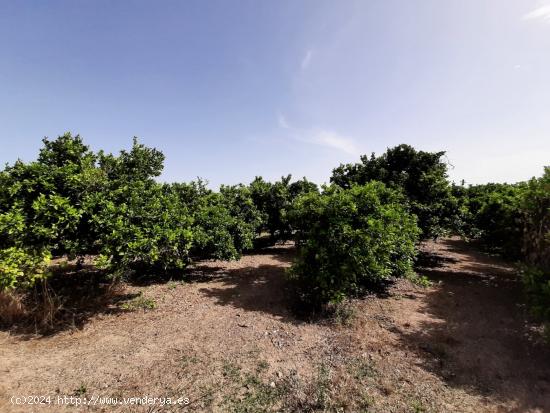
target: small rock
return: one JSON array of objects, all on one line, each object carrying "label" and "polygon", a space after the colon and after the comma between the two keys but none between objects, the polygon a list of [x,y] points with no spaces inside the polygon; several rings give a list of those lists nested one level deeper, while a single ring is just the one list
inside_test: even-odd
[{"label": "small rock", "polygon": [[275,382],[271,381],[273,382],[270,382],[269,386],[270,384],[270,387],[275,388],[276,384],[275,386]]}]

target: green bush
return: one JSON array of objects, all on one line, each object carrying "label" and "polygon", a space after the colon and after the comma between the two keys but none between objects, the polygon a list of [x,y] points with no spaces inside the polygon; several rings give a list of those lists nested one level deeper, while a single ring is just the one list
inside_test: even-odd
[{"label": "green bush", "polygon": [[249,187],[253,201],[261,215],[262,224],[259,229],[269,232],[272,243],[280,240],[285,241],[291,238],[292,234],[292,230],[291,223],[289,219],[289,213],[292,208],[292,204],[295,199],[302,194],[319,191],[317,185],[309,181],[305,178],[291,183],[292,176],[288,175],[273,183],[264,181],[262,177],[256,177]]},{"label": "green bush", "polygon": [[229,228],[235,247],[239,254],[253,247],[255,236],[262,223],[262,216],[260,212],[256,207],[253,201],[249,188],[241,184],[240,185],[228,186],[221,185],[220,194],[223,200],[223,205],[227,208],[232,219],[231,224]]},{"label": "green bush", "polygon": [[521,206],[524,224],[523,243],[522,252],[527,265],[523,273],[523,280],[533,313],[544,320],[550,321],[550,167],[546,167],[543,177],[531,179],[525,187],[522,196]]},{"label": "green bush", "polygon": [[168,186],[167,190],[176,194],[192,215],[193,219],[193,245],[190,254],[195,258],[238,259],[244,251],[250,250],[254,244],[254,239],[263,224],[262,215],[255,205],[249,188],[243,185],[227,186],[222,186],[219,192],[214,192],[206,187],[206,182],[200,180],[189,183],[176,183]]},{"label": "green bush", "polygon": [[528,297],[531,310],[535,316],[544,320],[550,320],[550,271],[546,271],[540,268],[530,266],[526,266],[522,271],[522,280]]},{"label": "green bush", "polygon": [[304,301],[316,306],[330,302],[340,302],[344,297],[359,293],[368,286],[395,276],[403,276],[411,271],[415,254],[415,247],[420,231],[416,223],[416,218],[407,211],[403,197],[398,191],[393,190],[378,182],[370,182],[363,186],[353,186],[349,189],[343,189],[336,186],[325,187],[322,194],[311,192],[300,197],[296,200],[291,216],[293,225],[296,229],[297,257],[289,273]]},{"label": "green bush", "polygon": [[447,165],[442,159],[446,152],[429,152],[419,151],[408,145],[403,144],[389,149],[382,155],[377,157],[374,153],[369,157],[363,155],[360,163],[341,165],[333,170],[331,182],[343,188],[349,188],[355,184],[362,185],[370,181],[379,181],[385,183],[388,187],[401,190],[407,196],[410,209],[418,218],[418,224],[422,231],[423,238],[436,237],[454,229],[458,213],[456,202],[451,192],[451,187],[447,178]]},{"label": "green bush", "polygon": [[193,226],[194,240],[192,255],[199,258],[234,259],[238,259],[244,251],[252,249],[255,236],[261,224],[261,215],[253,203],[249,189],[241,185],[236,186],[222,186],[219,193],[212,192],[197,194],[193,197],[187,197],[187,201],[193,205],[194,215],[194,222]]},{"label": "green bush", "polygon": [[136,182],[105,194],[100,194],[93,201],[95,212],[92,217],[92,229],[97,236],[96,245],[99,255],[98,264],[116,277],[130,275],[136,267],[166,271],[184,268],[189,261],[189,251],[192,245],[193,235],[191,228],[192,219],[186,208],[175,195],[165,194],[158,183]]},{"label": "green bush", "polygon": [[462,188],[461,199],[465,208],[463,212],[464,229],[463,234],[470,238],[479,239],[487,250],[505,255],[509,258],[519,259],[521,255],[521,243],[524,223],[521,204],[525,185],[521,184],[492,184],[478,185]]},{"label": "green bush", "polygon": [[38,280],[46,279],[49,275],[47,269],[51,256],[49,249],[41,245],[27,245],[25,241],[29,240],[29,234],[32,230],[27,223],[24,211],[17,205],[12,205],[12,209],[0,214],[0,292],[4,290],[24,289],[32,287]]},{"label": "green bush", "polygon": [[550,167],[546,167],[543,176],[539,178],[533,178],[526,184],[522,193],[521,205],[522,215],[524,225],[523,244],[522,252],[527,262],[531,265],[537,266],[550,272]]},{"label": "green bush", "polygon": [[91,249],[98,254],[97,264],[115,277],[131,275],[136,270],[162,272],[183,269],[190,260],[190,251],[193,243],[192,214],[177,193],[168,186],[157,183],[154,178],[162,174],[164,155],[158,150],[139,144],[135,138],[132,148],[128,151],[122,150],[118,156],[100,152],[98,156],[98,168],[103,179],[101,189],[88,194],[84,202],[85,216],[89,217],[90,231],[96,237]]},{"label": "green bush", "polygon": [[25,289],[33,286],[37,280],[45,279],[49,275],[47,271],[48,264],[51,257],[48,251],[38,251],[28,250],[18,247],[12,247],[4,249],[0,249],[0,291],[20,288]]},{"label": "green bush", "polygon": [[250,183],[249,187],[252,200],[260,214],[261,223],[258,229],[258,236],[264,231],[269,231],[269,228],[273,226],[270,223],[270,217],[273,213],[271,202],[270,200],[271,194],[272,183],[266,181],[261,177],[258,176]]},{"label": "green bush", "polygon": [[83,224],[82,207],[83,200],[87,193],[96,190],[97,170],[95,163],[96,157],[82,141],[79,136],[73,137],[68,133],[53,141],[45,139],[37,161],[26,163],[18,161],[12,166],[7,166],[0,176],[0,213],[10,213],[15,211],[22,216],[25,223],[25,231],[18,235],[18,242],[34,249],[47,249],[56,254],[64,254],[77,255],[82,254],[93,237]]},{"label": "green bush", "polygon": [[161,174],[164,157],[159,151],[144,146],[135,141],[130,151],[123,151],[117,156],[100,152],[94,155],[79,137],[66,134],[52,141],[45,138],[37,160],[26,164],[18,160],[13,166],[7,166],[0,174],[0,245],[2,252],[3,285],[24,287],[32,282],[13,282],[15,273],[18,280],[45,278],[42,268],[43,257],[51,255],[67,255],[72,258],[97,254],[100,265],[114,275],[127,274],[136,266],[141,265],[164,269],[182,268],[188,260],[188,253],[192,239],[190,214],[177,197],[164,191],[162,186],[153,179]]}]

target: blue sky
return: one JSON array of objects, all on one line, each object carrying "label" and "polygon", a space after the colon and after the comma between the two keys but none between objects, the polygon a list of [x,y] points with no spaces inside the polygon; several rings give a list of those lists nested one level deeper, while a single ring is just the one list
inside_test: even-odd
[{"label": "blue sky", "polygon": [[79,134],[96,150],[116,151],[130,146],[132,135],[166,153],[164,181],[185,181],[201,175],[213,184],[248,182],[257,174],[273,180],[287,173],[321,182],[327,181],[333,166],[357,160],[362,153],[379,152],[402,142],[427,150],[447,150],[451,179],[474,183],[523,180],[542,173],[543,166],[550,163],[550,1],[525,0],[309,1],[300,0],[146,1],[0,1],[0,163],[35,159],[43,136],[54,137],[68,131]]}]

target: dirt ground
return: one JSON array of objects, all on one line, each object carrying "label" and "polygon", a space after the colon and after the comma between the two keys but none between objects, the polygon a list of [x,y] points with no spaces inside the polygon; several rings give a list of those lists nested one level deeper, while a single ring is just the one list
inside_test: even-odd
[{"label": "dirt ground", "polygon": [[[0,412],[102,411],[107,412],[259,412],[263,411],[404,412],[550,412],[550,345],[544,344],[528,321],[514,267],[497,258],[484,255],[457,238],[425,243],[418,271],[434,282],[430,287],[418,287],[403,279],[392,285],[386,294],[375,295],[343,305],[332,320],[307,322],[294,317],[285,298],[284,270],[291,264],[292,246],[272,247],[233,262],[202,262],[191,269],[190,282],[172,281],[126,285],[118,297],[73,326],[46,335],[0,330]],[[189,404],[177,405],[108,405],[98,398],[116,398],[145,397],[189,398]],[[41,405],[12,405],[11,396],[51,396]],[[95,405],[79,406],[60,405],[58,397],[71,396],[95,401]]]}]

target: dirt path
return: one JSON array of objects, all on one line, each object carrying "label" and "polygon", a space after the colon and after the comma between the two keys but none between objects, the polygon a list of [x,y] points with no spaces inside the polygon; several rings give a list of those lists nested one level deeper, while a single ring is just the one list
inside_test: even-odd
[{"label": "dirt path", "polygon": [[374,355],[378,349],[381,372],[391,389],[383,404],[389,409],[402,404],[405,399],[417,398],[416,406],[427,411],[550,412],[550,348],[538,339],[526,321],[526,310],[522,304],[522,289],[514,268],[500,259],[479,253],[459,239],[447,239],[436,243],[430,242],[423,246],[423,266],[417,271],[434,281],[433,287],[421,290],[404,283],[392,289],[388,299],[371,299],[360,303],[360,319],[353,334],[356,351],[365,351]]},{"label": "dirt path", "polygon": [[[293,317],[285,300],[283,274],[294,253],[290,247],[275,247],[232,263],[206,262],[194,269],[195,283],[172,282],[128,287],[124,293],[139,293],[156,307],[150,310],[118,311],[120,303],[96,313],[79,329],[69,329],[47,337],[16,335],[0,331],[0,412],[93,411],[252,411],[365,411],[421,412],[426,411],[485,411],[550,412],[550,351],[532,338],[521,305],[521,290],[511,267],[498,260],[475,252],[460,241],[452,239],[425,245],[424,267],[419,271],[436,282],[431,288],[423,289],[403,280],[392,286],[386,296],[353,301],[338,323],[306,323]],[[13,406],[8,399],[25,395],[125,397],[189,397],[189,406],[40,406]]]},{"label": "dirt path", "polygon": [[439,345],[444,352],[442,368],[434,367],[429,359],[423,364],[426,369],[433,369],[442,375],[448,385],[482,395],[487,403],[501,403],[509,409],[520,411],[538,410],[550,412],[550,357],[549,346],[541,342],[527,322],[526,309],[523,303],[522,287],[514,268],[498,259],[477,252],[458,239],[450,239],[440,243],[429,245],[427,249],[441,266],[423,271],[431,279],[441,283],[437,288],[422,297],[419,311],[427,318],[418,320],[416,331],[404,331],[403,340],[407,343],[425,343],[435,349]]}]

